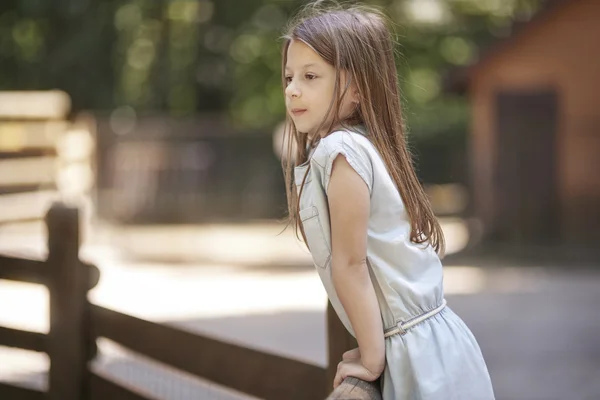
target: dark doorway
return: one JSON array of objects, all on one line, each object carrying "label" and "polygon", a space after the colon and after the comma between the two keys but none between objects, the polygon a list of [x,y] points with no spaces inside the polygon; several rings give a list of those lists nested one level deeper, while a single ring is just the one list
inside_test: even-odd
[{"label": "dark doorway", "polygon": [[496,194],[497,201],[496,238],[503,241],[547,244],[553,242],[558,236],[556,168],[556,136],[558,120],[558,96],[554,90],[528,92],[499,92],[496,96],[497,135]]}]

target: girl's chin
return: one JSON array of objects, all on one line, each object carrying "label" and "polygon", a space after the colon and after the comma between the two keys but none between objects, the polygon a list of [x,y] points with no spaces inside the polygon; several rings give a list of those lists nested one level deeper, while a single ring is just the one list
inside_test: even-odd
[{"label": "girl's chin", "polygon": [[310,140],[312,140],[316,133],[316,127],[310,127],[295,125],[296,131],[300,134],[306,136]]},{"label": "girl's chin", "polygon": [[302,129],[302,127],[296,126],[296,129],[298,133],[305,136],[312,137],[313,135],[314,130],[308,129]]}]

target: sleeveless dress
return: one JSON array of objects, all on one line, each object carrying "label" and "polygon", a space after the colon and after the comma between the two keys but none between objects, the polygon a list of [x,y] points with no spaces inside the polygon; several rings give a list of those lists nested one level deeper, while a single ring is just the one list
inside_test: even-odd
[{"label": "sleeveless dress", "polygon": [[381,378],[383,400],[493,400],[494,396],[491,380],[479,346],[467,325],[444,303],[442,263],[432,246],[414,244],[410,240],[410,222],[400,195],[379,153],[367,137],[364,127],[360,126],[353,131],[337,131],[320,140],[308,162],[294,168],[294,176],[298,191],[309,166],[301,196],[299,213],[313,261],[332,305],[347,330],[354,336],[354,331],[333,286],[331,274],[331,236],[327,192],[333,162],[340,153],[366,183],[370,193],[370,214],[368,224],[367,263],[380,308],[384,329],[386,356],[386,365]]}]

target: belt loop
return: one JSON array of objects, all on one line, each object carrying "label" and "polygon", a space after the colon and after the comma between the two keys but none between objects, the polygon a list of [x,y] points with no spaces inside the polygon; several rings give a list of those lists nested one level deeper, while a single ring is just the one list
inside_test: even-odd
[{"label": "belt loop", "polygon": [[404,323],[403,321],[399,321],[397,325],[398,331],[398,332],[400,335],[404,335],[407,331],[403,328]]}]

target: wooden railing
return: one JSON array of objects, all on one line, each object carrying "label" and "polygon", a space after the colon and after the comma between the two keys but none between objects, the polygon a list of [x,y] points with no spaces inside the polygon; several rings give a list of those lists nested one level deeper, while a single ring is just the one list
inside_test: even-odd
[{"label": "wooden railing", "polygon": [[98,269],[94,266],[82,263],[78,258],[79,244],[79,221],[78,210],[56,204],[48,212],[45,220],[48,232],[48,255],[45,261],[3,255],[0,259],[0,278],[42,284],[48,287],[50,303],[50,328],[48,334],[38,333],[6,328],[0,329],[0,344],[30,350],[47,353],[51,361],[48,382],[49,389],[45,398],[41,392],[14,387],[3,383],[0,387],[0,399],[43,398],[55,400],[84,398],[84,381],[87,369],[87,362],[95,356],[95,342],[90,331],[89,309],[87,299],[87,292],[97,284],[99,277]]},{"label": "wooden railing", "polygon": [[382,400],[382,395],[378,384],[363,381],[353,377],[349,377],[328,396],[326,400]]},{"label": "wooden railing", "polygon": [[45,219],[48,232],[48,255],[46,260],[27,259],[0,254],[0,278],[42,284],[48,287],[50,302],[50,330],[47,334],[0,327],[0,345],[47,353],[51,361],[48,377],[48,391],[43,392],[0,383],[0,399],[13,400],[149,400],[144,394],[134,388],[118,384],[89,370],[88,363],[96,354],[96,337],[105,337],[141,354],[191,374],[260,398],[277,400],[332,399],[381,400],[377,385],[349,378],[327,397],[337,365],[344,351],[356,345],[330,308],[328,312],[329,369],[196,335],[173,327],[144,320],[92,304],[87,299],[87,292],[97,284],[100,276],[97,268],[79,260],[79,217],[77,209],[67,207],[61,204],[53,204]]}]

